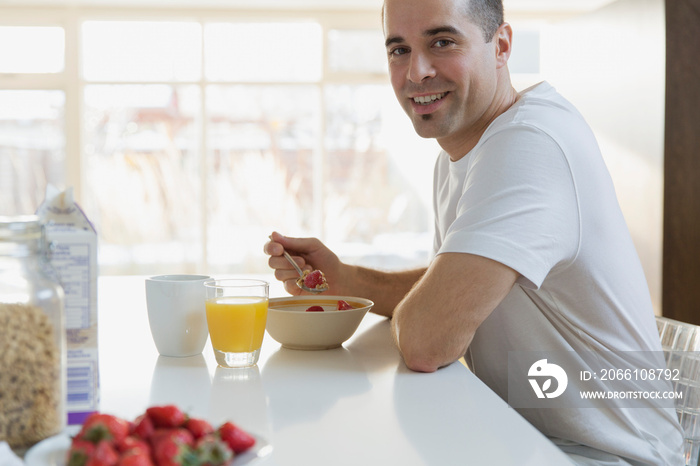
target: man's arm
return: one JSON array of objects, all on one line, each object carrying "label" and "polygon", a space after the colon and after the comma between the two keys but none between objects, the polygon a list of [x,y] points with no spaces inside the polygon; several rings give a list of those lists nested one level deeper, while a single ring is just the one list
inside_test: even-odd
[{"label": "man's arm", "polygon": [[392,325],[395,340],[409,368],[416,371],[431,372],[456,360],[466,352],[476,330],[505,297],[514,285],[518,275],[514,270],[498,262],[479,256],[463,253],[445,253],[437,256],[422,278],[394,310]]},{"label": "man's arm", "polygon": [[395,308],[424,274],[426,270],[425,268],[404,271],[386,272],[355,266],[347,266],[349,270],[345,276],[352,287],[349,293],[352,296],[364,297],[372,300],[375,304],[372,309],[373,313],[388,317],[392,317]]}]

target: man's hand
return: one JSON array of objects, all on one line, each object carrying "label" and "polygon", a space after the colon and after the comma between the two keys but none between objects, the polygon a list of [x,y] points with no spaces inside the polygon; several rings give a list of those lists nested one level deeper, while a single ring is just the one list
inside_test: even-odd
[{"label": "man's hand", "polygon": [[321,270],[324,274],[329,286],[328,294],[346,295],[348,291],[344,286],[341,278],[343,265],[335,254],[316,238],[294,238],[286,237],[274,231],[264,247],[264,252],[270,256],[268,264],[275,272],[275,278],[283,282],[287,292],[293,295],[306,294],[296,285],[296,281],[299,277],[296,271],[283,256],[284,249],[289,253],[302,270],[310,271],[316,269]]}]

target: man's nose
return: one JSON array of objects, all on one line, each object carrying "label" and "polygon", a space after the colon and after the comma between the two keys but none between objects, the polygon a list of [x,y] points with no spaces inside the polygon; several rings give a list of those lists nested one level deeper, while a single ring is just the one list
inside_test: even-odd
[{"label": "man's nose", "polygon": [[431,78],[435,76],[435,69],[429,57],[424,54],[418,53],[412,53],[411,56],[408,72],[408,79],[415,83],[419,83],[428,78]]}]

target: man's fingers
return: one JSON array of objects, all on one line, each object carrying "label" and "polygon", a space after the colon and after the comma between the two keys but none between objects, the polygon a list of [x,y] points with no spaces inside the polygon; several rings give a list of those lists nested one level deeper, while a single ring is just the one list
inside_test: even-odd
[{"label": "man's fingers", "polygon": [[265,242],[265,244],[263,249],[265,253],[271,256],[282,256],[284,249],[282,245],[276,242],[272,241]]},{"label": "man's fingers", "polygon": [[[268,264],[272,269],[279,270],[292,270],[296,275],[296,271],[286,258],[282,256],[271,256],[268,260]],[[297,256],[295,258],[293,255],[293,259],[300,268],[309,268],[303,259]]]},{"label": "man's fingers", "polygon": [[288,281],[284,281],[284,286],[286,291],[290,294],[296,296],[301,294],[302,292],[301,288],[299,288],[296,284],[296,280],[286,280]]},{"label": "man's fingers", "polygon": [[274,275],[277,280],[285,282],[288,281],[296,281],[299,277],[298,273],[293,269],[275,269]]}]

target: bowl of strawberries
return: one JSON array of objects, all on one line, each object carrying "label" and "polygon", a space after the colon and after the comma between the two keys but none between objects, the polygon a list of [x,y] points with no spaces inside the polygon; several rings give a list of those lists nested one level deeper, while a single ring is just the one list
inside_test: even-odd
[{"label": "bowl of strawberries", "polygon": [[371,300],[357,297],[314,295],[270,298],[269,302],[266,329],[269,335],[276,341],[286,348],[302,350],[321,350],[339,347],[353,335],[364,317],[374,304]]},{"label": "bowl of strawberries", "polygon": [[80,466],[103,465],[136,466],[237,466],[247,464],[252,460],[267,455],[271,450],[271,446],[260,438],[253,435],[232,422],[214,426],[206,420],[189,416],[174,405],[151,406],[141,415],[131,421],[109,414],[98,412],[91,414],[73,435],[62,434],[42,441],[27,452],[25,462],[27,466],[41,465]]}]

